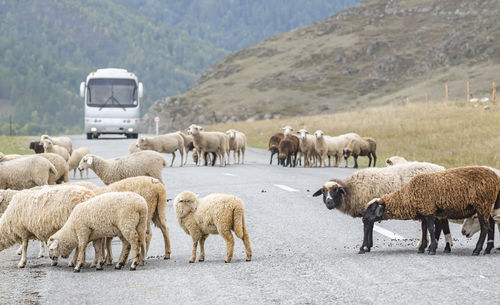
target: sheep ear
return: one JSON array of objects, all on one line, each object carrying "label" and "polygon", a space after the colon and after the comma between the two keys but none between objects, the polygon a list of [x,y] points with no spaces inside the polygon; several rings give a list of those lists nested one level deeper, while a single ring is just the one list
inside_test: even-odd
[{"label": "sheep ear", "polygon": [[338,190],[340,192],[344,194],[345,196],[346,192],[345,189],[343,187],[339,187]]},{"label": "sheep ear", "polygon": [[3,202],[4,199],[2,195],[0,195],[0,202]]},{"label": "sheep ear", "polygon": [[319,190],[315,192],[312,196],[315,197],[319,196],[323,194],[323,188],[320,188]]},{"label": "sheep ear", "polygon": [[92,164],[93,160],[92,156],[91,158],[90,156],[87,160],[87,164],[90,165]]},{"label": "sheep ear", "polygon": [[59,240],[58,242],[58,240],[54,240],[52,244],[50,245],[49,250],[53,250],[57,249],[58,245]]},{"label": "sheep ear", "polygon": [[375,211],[375,215],[378,217],[382,217],[384,215],[385,211],[385,204],[377,204],[376,210]]}]

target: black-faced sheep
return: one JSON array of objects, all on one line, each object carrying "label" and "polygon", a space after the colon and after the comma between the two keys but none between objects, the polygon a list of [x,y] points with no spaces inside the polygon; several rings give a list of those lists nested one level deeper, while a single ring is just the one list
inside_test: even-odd
[{"label": "black-faced sheep", "polygon": [[31,143],[30,141],[29,149],[32,149],[35,153],[39,154],[44,152],[43,144],[42,144],[38,141],[32,141]]},{"label": "black-faced sheep", "polygon": [[234,239],[231,230],[235,232],[236,236],[243,240],[246,251],[246,261],[250,261],[252,256],[252,251],[249,236],[246,227],[244,213],[244,204],[239,198],[233,195],[223,194],[212,194],[198,200],[194,193],[186,191],[177,195],[174,201],[174,205],[177,219],[181,227],[186,233],[192,237],[193,243],[192,255],[189,260],[190,264],[195,262],[198,242],[200,243],[200,262],[205,260],[204,243],[209,234],[220,234],[226,242],[226,247],[227,253],[225,262],[228,263],[232,260],[234,245]]},{"label": "black-faced sheep", "polygon": [[40,139],[40,144],[44,144],[42,143],[46,140],[49,140],[55,145],[61,146],[65,148],[68,152],[70,155],[73,151],[71,138],[67,137],[68,136],[51,137],[47,135],[42,135]]},{"label": "black-faced sheep", "polygon": [[372,156],[373,158],[373,168],[376,164],[376,141],[372,138],[365,137],[365,138],[356,139],[352,139],[343,150],[344,158],[346,162],[346,168],[348,165],[348,159],[352,154],[354,161],[354,168],[358,168],[357,160],[358,156],[367,156],[369,160],[368,168],[371,166]]},{"label": "black-faced sheep", "polygon": [[[272,159],[274,154],[278,154],[279,152],[279,145],[280,141],[284,138],[284,134],[282,133],[276,133],[270,137],[268,144],[268,150],[272,151],[271,152],[270,163],[268,164],[272,164]],[[279,163],[279,158],[277,162]]]},{"label": "black-faced sheep", "polygon": [[[472,255],[478,255],[482,249],[486,235],[493,232],[493,227],[488,225],[491,212],[493,208],[500,208],[500,177],[491,170],[483,167],[461,167],[449,169],[440,172],[420,174],[414,177],[405,185],[401,189],[370,201],[363,217],[364,224],[372,224],[376,221],[391,219],[412,220],[422,220],[422,235],[423,243],[418,252],[423,253],[426,246],[425,238],[428,229],[432,240],[429,249],[429,254],[436,254],[437,242],[434,236],[434,218],[440,218],[461,219],[473,216],[476,212],[481,226],[481,233]],[[365,230],[364,245],[368,243]]]}]

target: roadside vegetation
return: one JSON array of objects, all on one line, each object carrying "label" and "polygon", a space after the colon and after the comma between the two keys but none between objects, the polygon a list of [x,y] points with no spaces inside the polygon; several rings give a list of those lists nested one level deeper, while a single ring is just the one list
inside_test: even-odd
[{"label": "roadside vegetation", "polygon": [[32,137],[18,136],[0,136],[0,152],[7,154],[30,154],[34,152],[29,149],[29,144],[33,139]]},{"label": "roadside vegetation", "polygon": [[[324,115],[308,116],[250,122],[241,122],[208,126],[206,130],[225,130],[233,128],[246,133],[249,146],[267,148],[267,142],[270,136],[286,125],[291,125],[296,131],[304,127],[312,134],[315,130],[320,129],[332,136],[354,131],[362,136],[369,136],[377,139],[377,166],[385,166],[385,159],[393,155],[399,155],[404,157],[408,160],[429,161],[448,167],[471,165],[485,165],[500,168],[500,106],[491,104],[489,110],[485,110],[481,107],[465,106],[465,102],[451,105],[439,104],[414,104],[398,106],[384,106],[367,108],[363,110]],[[359,157],[360,167],[367,166],[367,157]]]}]

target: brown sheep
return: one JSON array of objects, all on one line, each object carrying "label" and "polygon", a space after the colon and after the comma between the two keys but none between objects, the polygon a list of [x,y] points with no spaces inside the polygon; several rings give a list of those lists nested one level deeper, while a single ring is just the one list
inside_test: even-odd
[{"label": "brown sheep", "polygon": [[435,254],[437,246],[434,229],[434,218],[462,219],[472,217],[476,212],[481,225],[481,233],[472,255],[478,255],[482,249],[486,235],[493,236],[493,225],[488,226],[492,209],[500,207],[500,177],[492,170],[482,167],[475,167],[471,166],[449,169],[439,172],[421,174],[414,177],[399,190],[385,195],[380,198],[376,198],[369,202],[363,218],[365,230],[363,246],[367,245],[367,237],[366,227],[372,225],[376,221],[391,219],[410,220],[422,220],[422,243],[418,252],[423,253],[427,245],[426,237],[428,229],[432,240],[429,249],[429,254]]},{"label": "brown sheep", "polygon": [[283,165],[284,167],[288,166],[295,167],[298,153],[299,149],[299,138],[293,135],[288,135],[281,140],[279,144],[279,152],[278,156],[279,160],[279,164]]},{"label": "brown sheep", "polygon": [[[270,137],[268,144],[268,148],[271,152],[270,164],[272,164],[272,158],[274,154],[278,154],[279,149],[279,145],[280,141],[284,138],[284,134],[280,132],[281,133],[276,133]],[[279,164],[279,160],[278,158],[278,162]]]},{"label": "brown sheep", "polygon": [[365,137],[360,139],[352,139],[346,146],[343,150],[344,159],[346,160],[346,168],[348,165],[348,158],[352,155],[354,159],[355,165],[354,163],[354,168],[358,168],[357,160],[358,156],[367,156],[369,159],[369,163],[368,168],[371,165],[372,157],[374,158],[373,167],[375,167],[377,157],[376,156],[376,141],[372,138]]},{"label": "brown sheep", "polygon": [[39,154],[40,153],[44,153],[43,143],[42,145],[39,141],[31,141],[30,144],[29,149],[31,149],[36,152],[35,153]]}]

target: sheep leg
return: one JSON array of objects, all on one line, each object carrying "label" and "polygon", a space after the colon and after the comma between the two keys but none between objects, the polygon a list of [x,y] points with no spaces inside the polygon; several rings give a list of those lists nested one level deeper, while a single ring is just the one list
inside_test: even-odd
[{"label": "sheep leg", "polygon": [[376,152],[372,152],[372,155],[374,159],[373,166],[374,168],[376,165],[376,163],[377,157],[375,153]]},{"label": "sheep leg", "polygon": [[252,250],[248,233],[247,232],[245,227],[244,232],[242,239],[242,240],[244,244],[246,252],[246,262],[251,261],[252,255]]},{"label": "sheep leg", "polygon": [[369,160],[368,168],[369,166],[370,168],[371,164],[372,159],[370,154],[367,155],[367,156]]},{"label": "sheep leg", "polygon": [[245,147],[241,149],[242,157],[241,164],[244,164],[245,154],[246,148]]},{"label": "sheep leg", "polygon": [[86,248],[88,243],[88,238],[87,240],[86,236],[82,236],[83,234],[79,236],[78,251],[78,256],[77,263],[74,268],[74,272],[80,272],[81,267],[84,265],[85,261]]},{"label": "sheep leg", "polygon": [[93,244],[95,256],[93,261],[90,266],[92,268],[96,267],[96,270],[103,270],[102,266],[104,265],[104,239],[105,238],[94,241],[93,240]]},{"label": "sheep leg", "polygon": [[230,263],[230,262],[232,259],[234,248],[234,238],[230,230],[225,230],[221,232],[222,231],[218,230],[220,232],[226,243],[226,249],[227,255],[225,261],[225,263]]},{"label": "sheep leg", "polygon": [[477,243],[475,248],[472,254],[474,256],[478,256],[481,251],[487,234],[488,228],[488,226],[482,215],[478,215],[478,216],[480,223],[481,230],[480,232],[480,236]]},{"label": "sheep leg", "polygon": [[139,242],[140,242],[139,234],[135,231],[130,232],[130,233],[128,237],[130,246],[129,249],[131,246],[131,256],[132,262],[130,268],[131,271],[136,270],[137,265],[143,265],[143,263],[140,252],[141,247],[142,247]]},{"label": "sheep leg", "polygon": [[426,248],[427,248],[427,223],[424,218],[423,220],[422,218],[421,225],[421,243],[418,249],[418,253],[424,253]]},{"label": "sheep leg", "polygon": [[[497,227],[500,234],[500,223],[497,223]],[[500,250],[500,247],[498,247],[497,250]]]},{"label": "sheep leg", "polygon": [[112,238],[110,237],[106,237],[104,242],[105,246],[106,253],[105,258],[105,264],[108,265],[112,265],[112,245],[111,247]]},{"label": "sheep leg", "polygon": [[146,257],[147,259],[147,254],[149,250],[150,244],[152,238],[152,234],[151,230],[150,221],[147,229],[146,232],[146,242],[145,251],[143,259],[145,261]]},{"label": "sheep leg", "polygon": [[78,246],[75,250],[75,251],[71,260],[68,264],[68,267],[74,267],[76,265],[79,251],[78,250]]},{"label": "sheep leg", "polygon": [[486,256],[486,254],[490,254],[491,251],[494,247],[494,226],[495,224],[493,219],[490,215],[489,220],[488,230],[487,237],[488,237],[487,242],[487,246],[484,253]]},{"label": "sheep leg", "polygon": [[272,165],[273,154],[274,155],[275,154],[274,150],[271,150],[271,152],[270,163],[268,164]]},{"label": "sheep leg", "polygon": [[18,264],[18,268],[24,268],[26,264],[27,260],[27,253],[28,241],[30,241],[26,238],[23,238],[22,243],[22,249],[21,258]]},{"label": "sheep leg", "polygon": [[43,258],[45,253],[45,243],[44,241],[40,241],[40,248],[39,253],[37,257],[38,258]]},{"label": "sheep leg", "polygon": [[347,169],[348,165],[348,157],[344,157],[346,163],[345,166]]},{"label": "sheep leg", "polygon": [[[216,161],[216,154],[217,153],[213,152],[211,154],[211,160],[210,158],[211,162],[211,166],[214,166]],[[207,165],[206,163],[205,165]]]},{"label": "sheep leg", "polygon": [[208,234],[202,235],[199,242],[200,244],[200,256],[198,261],[201,262],[203,262],[205,259],[205,252],[204,247],[205,241],[208,236]]},{"label": "sheep leg", "polygon": [[164,259],[168,259],[170,258],[171,250],[169,234],[169,230],[165,222],[165,219],[161,217],[157,217],[157,219],[153,219],[154,223],[159,227],[163,235],[164,240],[165,254]]},{"label": "sheep leg", "polygon": [[119,260],[116,266],[115,265],[115,269],[120,269],[125,265],[128,258],[129,253],[131,245],[129,243],[123,236],[119,236],[119,237],[122,242],[122,250],[120,255]]},{"label": "sheep leg", "polygon": [[[75,179],[76,173],[77,168],[73,169],[73,179]],[[81,171],[80,173],[80,178],[81,176]]]},{"label": "sheep leg", "polygon": [[200,152],[198,156],[199,166],[205,166],[207,161],[206,162],[206,157],[205,153],[207,153],[203,150],[200,150]]},{"label": "sheep leg", "polygon": [[[199,238],[195,238],[193,235],[192,237],[193,241],[192,254],[190,258],[189,263],[194,263],[196,259],[197,250],[198,242]],[[197,237],[199,236],[195,236]]]},{"label": "sheep leg", "polygon": [[427,227],[429,231],[430,239],[431,237],[431,242],[428,250],[428,254],[431,255],[436,255],[437,243],[435,236],[435,229],[434,222],[435,222],[433,217],[427,217],[426,221],[427,223]]},{"label": "sheep leg", "polygon": [[[441,229],[444,235],[446,244],[445,246],[444,253],[450,253],[451,251],[451,246],[453,246],[453,245],[450,232],[449,223],[447,219],[441,219],[436,222],[436,237],[437,242],[439,242],[440,234]],[[437,230],[440,229],[439,233]]]},{"label": "sheep leg", "polygon": [[23,246],[22,243],[16,252],[16,255],[21,255],[22,254],[22,250]]},{"label": "sheep leg", "polygon": [[[181,161],[180,166],[182,167],[184,164],[184,150],[181,146],[181,149],[179,149],[179,152],[181,156]],[[187,153],[186,156],[187,158]]]},{"label": "sheep leg", "polygon": [[172,158],[170,167],[174,166],[173,165],[173,163],[175,159],[175,152],[172,153]]},{"label": "sheep leg", "polygon": [[367,252],[370,252],[371,245],[370,244],[370,239],[371,237],[369,236],[374,224],[374,222],[364,219],[363,220],[363,229],[364,233],[363,242],[358,254],[363,254]]},{"label": "sheep leg", "polygon": [[358,156],[353,156],[354,162],[355,163],[353,168],[358,168],[358,165],[357,160]]},{"label": "sheep leg", "polygon": [[240,159],[239,152],[238,150],[238,161],[236,158],[237,149],[236,148],[233,152],[234,165],[235,164],[239,164]]}]

